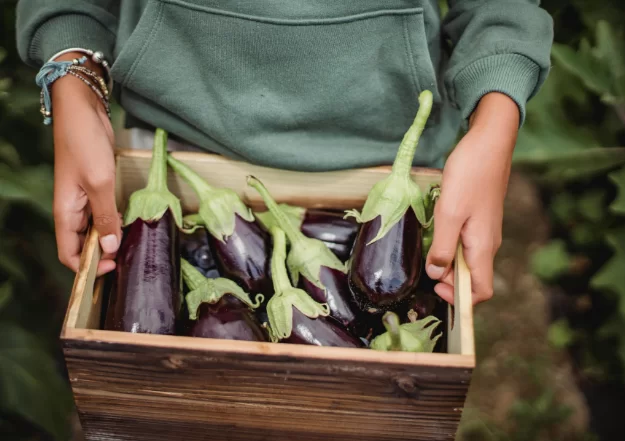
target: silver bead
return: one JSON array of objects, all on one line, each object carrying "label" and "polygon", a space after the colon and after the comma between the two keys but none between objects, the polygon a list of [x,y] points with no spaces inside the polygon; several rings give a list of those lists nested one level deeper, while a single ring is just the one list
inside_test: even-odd
[{"label": "silver bead", "polygon": [[93,53],[92,58],[93,61],[98,64],[101,64],[104,58],[104,54],[100,51],[97,51]]}]

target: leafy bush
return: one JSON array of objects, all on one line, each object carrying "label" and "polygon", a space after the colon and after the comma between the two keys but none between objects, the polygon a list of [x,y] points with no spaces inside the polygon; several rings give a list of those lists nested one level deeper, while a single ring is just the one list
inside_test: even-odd
[{"label": "leafy bush", "polygon": [[52,208],[52,152],[49,141],[49,134],[43,132],[39,113],[38,92],[34,84],[34,72],[23,68],[14,48],[14,5],[10,2],[2,2],[2,37],[0,51],[0,400],[0,439],[47,439],[66,440],[69,436],[69,418],[72,407],[71,393],[64,377],[58,342],[58,336],[68,293],[71,289],[71,273],[58,263],[53,232]]},{"label": "leafy bush", "polygon": [[[556,26],[556,42],[552,50],[553,69],[543,89],[529,104],[527,123],[520,134],[514,160],[517,168],[532,174],[541,185],[554,227],[553,240],[535,253],[531,263],[535,274],[548,283],[560,285],[573,299],[578,309],[568,317],[571,323],[557,322],[553,335],[559,335],[558,340],[581,346],[584,371],[607,378],[620,376],[625,380],[625,241],[625,120],[625,28],[621,19],[625,14],[625,4],[616,1],[586,2],[580,0],[569,2],[553,0],[542,3],[554,15]],[[577,338],[568,338],[561,333],[567,329]]]}]

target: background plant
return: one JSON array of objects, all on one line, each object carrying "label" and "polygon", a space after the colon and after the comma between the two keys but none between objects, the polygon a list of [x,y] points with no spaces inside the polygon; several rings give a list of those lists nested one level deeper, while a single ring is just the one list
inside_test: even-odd
[{"label": "background plant", "polygon": [[[571,350],[581,380],[623,389],[625,378],[625,183],[625,64],[624,29],[625,3],[621,0],[543,0],[542,4],[554,17],[556,43],[553,49],[553,69],[543,89],[529,104],[527,121],[521,133],[514,159],[516,168],[532,176],[541,188],[545,208],[552,223],[552,239],[533,255],[530,263],[536,275],[553,288],[552,303],[553,322],[548,337],[553,346]],[[34,71],[23,66],[15,51],[15,1],[0,2],[0,268],[0,440],[67,440],[70,435],[71,395],[64,372],[58,337],[72,281],[72,274],[57,262],[51,211],[52,189],[52,163],[51,132],[41,124]],[[558,439],[551,436],[556,426],[566,424],[572,409],[555,401],[552,387],[543,380],[544,370],[514,362],[532,384],[532,393],[516,400],[506,413],[508,420],[502,427],[471,414],[466,439],[530,441]]]}]

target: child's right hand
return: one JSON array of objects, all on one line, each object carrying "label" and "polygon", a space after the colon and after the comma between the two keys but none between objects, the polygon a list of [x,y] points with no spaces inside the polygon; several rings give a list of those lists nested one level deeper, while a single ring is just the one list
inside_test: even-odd
[{"label": "child's right hand", "polygon": [[[115,269],[114,257],[121,239],[121,220],[116,206],[115,191],[114,133],[103,104],[90,88],[77,78],[67,74],[52,84],[53,127],[54,137],[54,196],[53,209],[59,261],[74,271],[78,271],[80,255],[84,242],[90,214],[93,214],[93,223],[100,236],[100,244],[104,253],[98,267],[98,276]],[[76,58],[76,54],[67,54],[59,60]]]}]

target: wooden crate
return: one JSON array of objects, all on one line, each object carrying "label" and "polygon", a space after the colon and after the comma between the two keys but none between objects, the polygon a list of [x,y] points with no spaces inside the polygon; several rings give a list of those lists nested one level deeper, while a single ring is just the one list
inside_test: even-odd
[{"label": "wooden crate", "polygon": [[[453,440],[461,414],[474,365],[473,327],[469,273],[459,248],[455,270],[455,308],[449,308],[448,353],[421,354],[384,352],[362,349],[329,348],[294,345],[138,334],[99,330],[103,293],[101,280],[94,277],[100,252],[96,234],[92,232],[88,236],[73,289],[61,337],[71,384],[84,431],[88,440],[182,440],[361,441]],[[344,208],[361,207],[373,184],[388,173],[388,167],[324,173],[305,173],[274,170],[204,154],[178,152],[173,155],[200,173],[209,183],[238,190],[253,207],[261,201],[255,191],[246,187],[245,177],[250,173],[261,179],[278,201],[313,207]],[[118,199],[121,208],[131,192],[145,185],[151,152],[119,150],[117,155]],[[181,199],[186,210],[197,209],[197,199],[188,186],[170,171],[169,186]],[[424,187],[440,180],[440,171],[415,168],[413,179]]]}]

